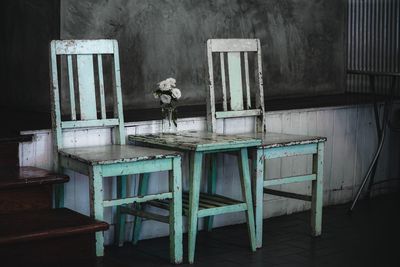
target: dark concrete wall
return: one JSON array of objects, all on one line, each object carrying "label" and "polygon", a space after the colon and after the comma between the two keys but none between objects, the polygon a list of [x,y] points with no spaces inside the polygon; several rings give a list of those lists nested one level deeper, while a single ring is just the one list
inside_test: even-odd
[{"label": "dark concrete wall", "polygon": [[48,47],[50,40],[59,38],[60,20],[59,2],[54,0],[42,0],[38,1],[28,0],[7,0],[1,2],[1,60],[1,80],[0,85],[1,89],[0,104],[0,108],[10,111],[10,113],[3,116],[10,116],[17,111],[19,112],[23,110],[45,112],[49,112],[50,101],[49,92],[49,56]]},{"label": "dark concrete wall", "polygon": [[125,109],[157,106],[157,102],[153,99],[152,94],[157,82],[168,77],[176,77],[177,86],[183,90],[182,104],[204,103],[207,77],[206,40],[210,38],[260,38],[262,44],[265,92],[267,96],[309,95],[344,92],[344,65],[345,0],[145,0],[117,0],[113,1],[101,0],[69,0],[61,2],[61,38],[115,38],[119,41],[121,61],[124,101]]}]

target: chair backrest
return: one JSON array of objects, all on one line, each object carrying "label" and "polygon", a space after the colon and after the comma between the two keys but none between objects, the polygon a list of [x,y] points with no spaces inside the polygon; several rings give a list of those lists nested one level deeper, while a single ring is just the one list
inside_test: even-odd
[{"label": "chair backrest", "polygon": [[[103,40],[53,40],[50,44],[50,76],[51,80],[50,87],[53,131],[55,152],[63,147],[63,137],[62,133],[64,129],[70,129],[100,127],[110,127],[114,128],[114,143],[119,144],[125,144],[125,139],[123,109],[121,90],[120,67],[119,59],[118,44],[116,40]],[[111,67],[112,71],[111,75],[112,79],[114,111],[113,118],[107,118],[106,108],[104,75],[103,64],[103,57],[107,56],[113,59],[104,61],[111,62]],[[61,104],[67,106],[68,103],[60,103],[60,84],[66,84],[68,88],[67,94],[69,98],[70,116],[66,121],[61,115]],[[61,83],[62,78],[58,70],[61,69],[61,62],[66,62],[65,68],[67,83]],[[97,108],[97,102],[99,102],[99,108]],[[77,107],[76,102],[80,102]]]},{"label": "chair backrest", "polygon": [[[216,132],[216,120],[220,118],[228,118],[252,116],[256,116],[256,132],[265,132],[264,111],[264,103],[262,73],[261,48],[259,39],[209,39],[207,42],[207,52],[209,76],[209,83],[207,105],[207,121],[208,131]],[[214,71],[213,56],[217,54],[214,58],[220,62],[221,89],[222,91],[222,111],[216,111]],[[251,97],[249,67],[249,56],[255,56],[254,61],[255,80],[254,85],[256,90],[255,99],[255,104],[251,102]]]}]

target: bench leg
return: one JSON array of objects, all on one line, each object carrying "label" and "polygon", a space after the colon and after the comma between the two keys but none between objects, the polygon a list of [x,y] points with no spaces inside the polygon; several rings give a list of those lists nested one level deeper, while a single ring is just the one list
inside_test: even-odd
[{"label": "bench leg", "polygon": [[173,159],[173,170],[169,172],[169,183],[170,191],[173,192],[173,197],[171,201],[169,218],[170,236],[170,259],[172,263],[177,264],[182,263],[183,258],[182,229],[182,185],[181,162],[181,157],[177,157]]},{"label": "bench leg", "polygon": [[195,249],[196,237],[197,233],[198,213],[199,202],[200,186],[201,174],[203,154],[202,152],[192,152],[191,157],[190,165],[190,169],[191,173],[189,183],[189,214],[188,221],[189,219],[188,232],[188,260],[190,264],[194,262]]},{"label": "bench leg", "polygon": [[[91,217],[99,221],[103,221],[103,183],[102,178],[101,167],[95,166],[89,169],[89,178],[90,200],[90,213]],[[103,232],[96,232],[96,256],[101,257],[99,256],[104,256],[104,237]]]},{"label": "bench leg", "polygon": [[[127,215],[122,212],[121,211],[121,206],[117,206],[116,219],[117,220],[116,224],[116,228],[115,235],[116,245],[120,247],[123,246],[124,241],[125,237],[125,232],[126,216]],[[117,179],[117,199],[126,198],[127,194],[127,176],[118,176]]]},{"label": "bench leg", "polygon": [[311,213],[311,221],[312,235],[317,236],[321,235],[322,225],[322,218],[323,196],[323,180],[324,144],[323,142],[318,144],[318,153],[313,155],[313,173],[315,173],[317,178],[312,181],[312,192]]},{"label": "bench leg", "polygon": [[[138,193],[141,196],[147,194],[150,174],[148,173],[143,173],[145,174],[140,174],[139,178]],[[133,231],[132,238],[132,244],[136,245],[140,239],[140,235],[142,223],[142,218],[138,216],[135,216],[134,221]],[[139,210],[142,208],[142,204],[138,203],[135,203],[135,208]]]},{"label": "bench leg", "polygon": [[263,234],[263,204],[264,173],[264,164],[265,160],[263,156],[263,150],[258,148],[256,154],[253,158],[253,170],[255,175],[254,188],[254,192],[255,196],[254,200],[255,212],[255,217],[256,239],[256,248],[262,248]]},{"label": "bench leg", "polygon": [[253,204],[251,190],[251,182],[249,166],[248,153],[247,148],[242,148],[240,151],[240,157],[239,166],[242,186],[242,190],[243,198],[247,205],[246,217],[247,221],[248,232],[252,251],[256,251],[256,245],[255,228],[254,219]]},{"label": "bench leg", "polygon": [[[210,159],[209,169],[208,178],[208,182],[207,189],[209,194],[215,194],[216,192],[217,169],[217,155],[214,153],[209,155]],[[205,219],[205,228],[208,232],[212,231],[213,225],[213,220],[214,216],[210,216],[206,218]]]}]

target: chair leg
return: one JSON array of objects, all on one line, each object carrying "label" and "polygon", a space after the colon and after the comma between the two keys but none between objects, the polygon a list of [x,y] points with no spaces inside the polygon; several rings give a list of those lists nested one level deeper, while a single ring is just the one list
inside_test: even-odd
[{"label": "chair leg", "polygon": [[182,229],[182,185],[181,162],[181,157],[177,157],[173,159],[173,170],[169,174],[169,183],[170,191],[173,192],[173,197],[171,201],[169,218],[170,236],[170,259],[172,263],[177,264],[182,263],[183,258]]},{"label": "chair leg", "polygon": [[255,175],[255,184],[254,188],[255,200],[254,207],[255,205],[255,217],[256,239],[256,248],[262,248],[263,234],[263,193],[264,183],[263,185],[264,177],[264,162],[265,160],[263,156],[263,149],[257,149],[256,155],[253,159],[253,168]]},{"label": "chair leg", "polygon": [[322,225],[322,219],[323,197],[323,177],[324,155],[324,143],[322,142],[318,144],[318,153],[313,155],[313,173],[315,173],[317,178],[312,181],[312,192],[311,213],[311,221],[312,235],[317,236],[321,235]]},{"label": "chair leg", "polygon": [[240,159],[239,166],[242,186],[242,190],[243,198],[247,205],[246,217],[247,221],[248,230],[252,252],[256,250],[256,245],[255,228],[254,219],[253,204],[251,190],[251,183],[249,165],[247,148],[242,148],[240,151]]},{"label": "chair leg", "polygon": [[[140,174],[139,179],[138,191],[138,195],[144,195],[148,192],[148,188],[150,173],[143,173],[145,174]],[[140,235],[142,223],[142,218],[138,216],[135,216],[132,237],[132,244],[136,245],[140,239]],[[139,210],[142,208],[142,204],[138,203],[135,203],[135,208]]]},{"label": "chair leg", "polygon": [[[90,214],[92,218],[102,221],[103,219],[103,183],[102,178],[101,167],[95,166],[89,169],[89,178],[90,200]],[[99,256],[104,256],[104,232],[96,232],[96,256],[101,257]]]},{"label": "chair leg", "polygon": [[[60,208],[64,207],[64,196],[65,186],[62,182],[62,184],[58,184],[54,185],[53,189],[54,205],[55,208]],[[64,168],[59,168],[60,173],[64,173]]]},{"label": "chair leg", "polygon": [[189,219],[188,232],[188,259],[189,263],[194,263],[195,247],[197,231],[198,215],[200,188],[201,173],[203,154],[202,152],[192,152],[191,156],[192,158],[190,162],[190,170],[191,172],[189,184],[189,214],[188,221]]},{"label": "chair leg", "polygon": [[[125,235],[126,214],[122,212],[121,211],[121,206],[117,206],[117,211],[116,215],[117,223],[116,221],[115,241],[116,245],[120,247],[123,246]],[[117,199],[126,198],[127,194],[127,176],[118,176],[117,179]]]},{"label": "chair leg", "polygon": [[56,208],[60,208],[64,207],[64,184],[56,184],[58,185],[54,185],[54,207]]},{"label": "chair leg", "polygon": [[[210,170],[208,174],[208,182],[207,189],[209,194],[214,194],[216,193],[216,189],[217,169],[217,155],[213,153],[214,154],[210,154],[210,168],[205,168]],[[208,232],[212,231],[213,225],[213,220],[214,216],[210,216],[206,218],[205,219],[205,228]]]}]

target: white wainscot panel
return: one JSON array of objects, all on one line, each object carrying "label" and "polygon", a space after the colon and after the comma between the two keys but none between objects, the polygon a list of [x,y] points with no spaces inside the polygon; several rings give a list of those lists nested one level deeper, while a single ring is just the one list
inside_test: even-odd
[{"label": "white wainscot panel", "polygon": [[[372,105],[359,106],[271,112],[266,114],[266,122],[268,131],[286,133],[327,136],[328,140],[325,149],[324,184],[324,205],[330,205],[348,202],[352,199],[369,165],[377,144],[376,132]],[[25,166],[36,166],[51,170],[53,157],[51,132],[47,130],[24,132],[34,134],[34,141],[20,144],[20,165]],[[241,194],[237,163],[237,157],[230,155],[219,154],[217,158],[218,170],[217,193],[240,199]],[[283,159],[267,160],[265,173],[268,179],[303,174],[311,172],[311,156],[302,156]],[[86,176],[67,171],[71,181],[66,185],[65,203],[67,207],[88,215],[89,211],[88,180]],[[399,177],[399,168],[397,163],[399,159],[399,152],[390,148],[394,145],[398,145],[399,133],[389,133],[377,170],[377,179],[382,180]],[[89,130],[83,129],[76,131],[67,131],[64,135],[66,147],[101,145],[109,144],[112,138],[111,131],[107,129],[97,129]],[[264,217],[272,217],[310,209],[309,203],[270,195],[264,195]],[[229,134],[251,132],[254,126],[254,118],[236,118],[232,119],[217,120],[217,126],[218,132]],[[126,122],[126,134],[137,134],[155,133],[161,130],[161,121],[147,121],[143,122]],[[168,226],[154,221],[144,221],[142,230],[141,238],[150,238],[168,235]],[[206,131],[206,122],[204,117],[178,119],[178,131],[193,130]],[[151,174],[150,185],[150,192],[166,191],[167,187],[167,172]],[[215,217],[215,227],[246,222],[243,213],[220,215]],[[298,183],[288,185],[276,186],[275,189],[306,194],[310,194],[310,183]],[[106,244],[112,243],[113,237],[115,208],[108,208],[105,212],[105,220],[111,224],[110,230],[106,234]],[[115,196],[115,178],[111,177],[104,179],[105,199]],[[187,190],[188,182],[188,154],[183,156],[183,187]],[[137,188],[137,177],[133,176],[128,181],[132,196]],[[132,234],[132,217],[128,216],[126,239],[130,238]],[[379,186],[380,193],[387,192],[383,186]],[[205,170],[202,183],[204,190],[206,174]],[[200,219],[200,228],[204,225]]]}]

